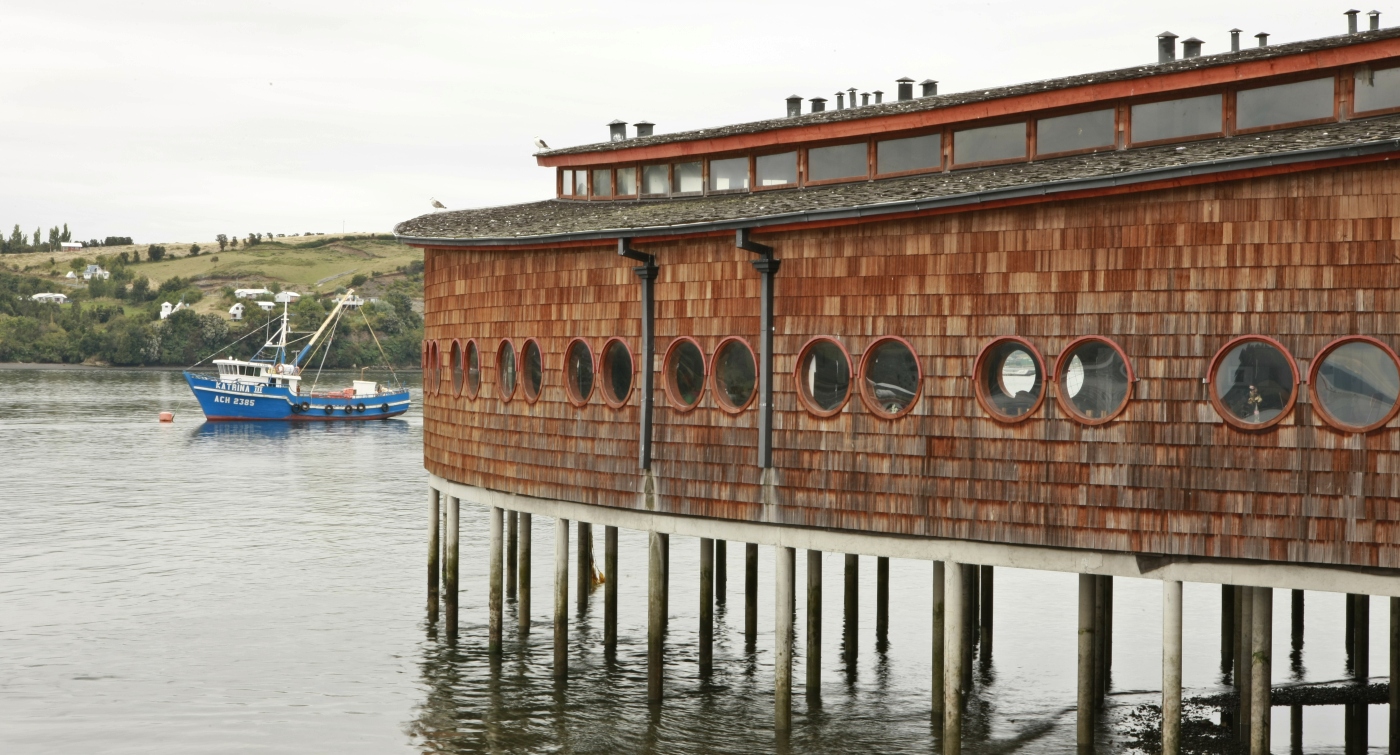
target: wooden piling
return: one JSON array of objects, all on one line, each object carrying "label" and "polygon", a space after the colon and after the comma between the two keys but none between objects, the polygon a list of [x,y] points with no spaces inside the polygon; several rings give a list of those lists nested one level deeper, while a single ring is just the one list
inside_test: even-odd
[{"label": "wooden piling", "polygon": [[518,603],[517,607],[519,632],[523,635],[530,632],[531,598],[532,514],[521,512],[519,518],[518,581]]},{"label": "wooden piling", "polygon": [[1295,704],[1290,707],[1290,755],[1303,755],[1302,741],[1303,727],[1303,706]]},{"label": "wooden piling", "polygon": [[581,614],[586,612],[589,604],[592,582],[592,546],[591,523],[578,522],[576,526],[577,547],[576,566],[577,570],[576,581],[576,597],[577,611]]},{"label": "wooden piling", "polygon": [[715,576],[714,580],[715,586],[715,605],[722,605],[726,604],[727,580],[727,545],[725,540],[715,540]]},{"label": "wooden piling", "polygon": [[753,543],[745,543],[745,606],[744,610],[745,626],[745,646],[748,651],[752,651],[755,647],[757,628],[758,555],[758,545]]},{"label": "wooden piling", "polygon": [[440,518],[440,492],[434,488],[429,489],[429,517],[427,583],[427,602],[428,622],[433,623],[437,622],[440,598],[439,579],[441,567],[439,556],[441,545]]},{"label": "wooden piling", "polygon": [[1349,668],[1354,668],[1354,643],[1356,627],[1355,614],[1355,594],[1347,594],[1345,600],[1345,617],[1344,640],[1346,660]]},{"label": "wooden piling", "polygon": [[506,600],[515,600],[517,595],[518,523],[518,512],[509,510],[506,514],[505,594]]},{"label": "wooden piling", "polygon": [[1253,642],[1253,587],[1239,586],[1236,591],[1240,608],[1239,633],[1241,638],[1240,651],[1237,657],[1238,675],[1236,685],[1238,704],[1236,717],[1237,739],[1246,749],[1250,742],[1251,715],[1253,662],[1252,656]]},{"label": "wooden piling", "polygon": [[775,728],[779,731],[788,731],[791,727],[792,662],[794,638],[794,617],[792,607],[795,600],[795,548],[775,547],[775,646]]},{"label": "wooden piling", "polygon": [[557,517],[555,532],[555,579],[554,624],[554,663],[553,674],[556,679],[563,679],[567,677],[567,645],[569,554],[569,520]]},{"label": "wooden piling", "polygon": [[943,564],[944,576],[944,630],[943,721],[942,743],[944,755],[961,755],[962,709],[963,705],[962,666],[965,655],[962,647],[968,642],[965,636],[966,566],[950,561]]},{"label": "wooden piling", "polygon": [[845,663],[850,667],[854,667],[858,657],[859,556],[855,554],[846,554],[844,564],[844,605],[843,628],[843,655]]},{"label": "wooden piling", "polygon": [[1302,650],[1304,640],[1305,594],[1303,590],[1293,589],[1291,593],[1291,649],[1296,652]]},{"label": "wooden piling", "polygon": [[1094,667],[1096,641],[1095,636],[1098,581],[1096,575],[1080,574],[1079,579],[1078,604],[1078,641],[1076,742],[1078,752],[1082,755],[1093,752],[1096,708]]},{"label": "wooden piling", "polygon": [[1400,754],[1400,598],[1390,597],[1389,603],[1389,753]]},{"label": "wooden piling", "polygon": [[945,678],[946,627],[946,590],[945,563],[936,560],[932,566],[932,646],[931,650],[932,662],[932,711],[935,722],[940,728],[943,722]]},{"label": "wooden piling", "polygon": [[449,639],[455,639],[458,629],[459,615],[459,549],[460,503],[457,497],[449,495],[445,523],[444,562],[444,605],[446,616],[445,627]]},{"label": "wooden piling", "polygon": [[888,635],[889,613],[889,557],[877,557],[876,562],[877,569],[876,582],[876,624],[875,629],[877,640],[881,642],[885,641]]},{"label": "wooden piling", "polygon": [[648,701],[659,702],[662,698],[665,600],[664,602],[665,582],[664,565],[665,549],[664,544],[665,534],[652,531],[649,535],[648,555]]},{"label": "wooden piling", "polygon": [[1271,730],[1271,677],[1273,588],[1254,587],[1251,591],[1253,606],[1251,614],[1252,627],[1251,632],[1250,742],[1250,755],[1269,755]]},{"label": "wooden piling", "polygon": [[699,646],[698,653],[699,671],[702,676],[708,676],[712,672],[714,617],[713,586],[714,564],[714,541],[709,538],[699,538],[700,547],[699,634]]},{"label": "wooden piling", "polygon": [[822,580],[823,572],[822,551],[807,550],[807,618],[806,647],[806,670],[805,679],[809,708],[819,699],[822,650]]},{"label": "wooden piling", "polygon": [[1105,619],[1106,602],[1105,589],[1105,579],[1101,576],[1096,576],[1094,585],[1095,595],[1094,618],[1093,679],[1093,695],[1096,705],[1102,705],[1105,691],[1104,681],[1106,677],[1105,670],[1105,657],[1103,637],[1106,624]]},{"label": "wooden piling", "polygon": [[960,666],[962,687],[965,693],[971,693],[973,685],[974,652],[978,635],[978,618],[979,591],[978,587],[980,572],[978,565],[961,565],[963,605],[961,633],[963,638],[961,644],[962,657]]},{"label": "wooden piling", "polygon": [[1181,733],[1182,651],[1182,583],[1178,581],[1163,581],[1162,676],[1162,755],[1180,755]]},{"label": "wooden piling", "polygon": [[489,513],[490,521],[488,607],[488,652],[494,654],[500,653],[502,641],[503,603],[502,595],[503,584],[503,509],[492,506]]},{"label": "wooden piling", "polygon": [[1222,583],[1221,588],[1220,656],[1220,667],[1223,674],[1229,675],[1233,678],[1235,634],[1234,586]]},{"label": "wooden piling", "polygon": [[1353,676],[1356,681],[1363,684],[1369,683],[1370,673],[1370,617],[1371,595],[1354,595],[1354,614],[1355,618],[1353,660]]},{"label": "wooden piling", "polygon": [[606,655],[610,657],[615,656],[617,641],[618,597],[619,578],[618,567],[618,527],[608,526],[605,529],[605,564],[604,645]]},{"label": "wooden piling", "polygon": [[663,633],[669,629],[669,569],[670,565],[669,552],[669,534],[663,533],[660,537],[662,561],[662,589],[661,593],[662,607],[661,620]]},{"label": "wooden piling", "polygon": [[994,579],[993,574],[993,566],[983,564],[980,568],[979,589],[980,593],[979,602],[979,658],[983,666],[990,664],[992,652]]}]

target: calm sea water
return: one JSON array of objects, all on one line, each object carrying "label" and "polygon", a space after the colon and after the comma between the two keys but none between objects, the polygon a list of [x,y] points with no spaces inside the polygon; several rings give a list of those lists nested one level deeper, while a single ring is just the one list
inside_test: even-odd
[{"label": "calm sea water", "polygon": [[[425,622],[426,494],[419,410],[395,421],[315,425],[205,424],[177,371],[0,369],[0,753],[598,752],[745,753],[762,751],[908,753],[937,751],[930,721],[930,565],[893,561],[890,631],[885,643],[874,637],[874,559],[863,559],[858,661],[849,668],[841,660],[840,555],[827,555],[821,700],[808,700],[802,686],[805,593],[799,588],[795,728],[790,743],[772,736],[772,553],[762,549],[757,650],[747,653],[742,636],[742,545],[729,548],[729,603],[717,613],[715,674],[705,681],[696,674],[698,542],[674,536],[665,704],[653,709],[645,700],[645,535],[621,532],[619,650],[615,664],[603,660],[601,591],[582,615],[571,609],[571,679],[558,685],[551,678],[552,520],[536,518],[533,633],[517,636],[515,604],[507,603],[505,651],[494,664],[485,651],[486,516],[476,507],[463,508],[462,624],[460,640],[451,646]],[[1001,568],[997,573],[995,649],[971,706],[969,752],[1073,753],[1076,577]],[[1160,586],[1155,582],[1119,579],[1115,595],[1114,711],[1155,700],[1160,674]],[[1276,593],[1276,680],[1343,678],[1342,595],[1308,594],[1307,645],[1296,669],[1286,662],[1288,593]],[[1188,694],[1218,690],[1219,587],[1186,585],[1185,676]],[[1307,752],[1341,752],[1341,709],[1309,708],[1304,722]],[[1379,598],[1372,607],[1373,670],[1384,669],[1387,610]],[[1377,751],[1386,741],[1385,707],[1375,706],[1370,715],[1371,741]],[[1287,751],[1287,712],[1275,709],[1275,752]],[[1104,732],[1106,749],[1124,750],[1122,736]],[[156,423],[161,409],[175,410],[175,424]],[[799,586],[805,583],[805,557],[797,558]]]}]

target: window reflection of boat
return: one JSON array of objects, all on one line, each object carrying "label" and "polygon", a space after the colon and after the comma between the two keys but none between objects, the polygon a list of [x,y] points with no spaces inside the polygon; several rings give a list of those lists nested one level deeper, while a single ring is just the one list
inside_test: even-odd
[{"label": "window reflection of boat", "polygon": [[915,392],[895,384],[866,380],[870,394],[886,411],[893,412],[898,411],[911,403],[915,397]]}]

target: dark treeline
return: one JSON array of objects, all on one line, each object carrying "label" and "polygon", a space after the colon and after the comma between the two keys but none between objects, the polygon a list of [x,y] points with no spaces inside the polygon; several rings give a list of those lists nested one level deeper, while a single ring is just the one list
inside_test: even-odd
[{"label": "dark treeline", "polygon": [[[262,345],[277,313],[267,314],[253,307],[248,320],[232,323],[219,314],[199,314],[185,308],[160,321],[158,302],[181,298],[188,303],[202,294],[187,281],[174,278],[153,289],[146,277],[119,277],[120,265],[108,281],[91,280],[86,296],[79,290],[70,305],[32,302],[31,295],[51,290],[51,284],[43,279],[0,271],[0,362],[101,363],[128,366],[164,365],[185,367],[216,352],[221,356],[248,357]],[[375,366],[384,361],[365,323],[372,327],[390,362],[396,366],[418,364],[423,324],[405,293],[394,291],[378,304],[367,304],[359,311],[347,311],[306,366],[322,365],[329,367]],[[319,326],[334,305],[330,300],[306,296],[291,307],[293,330],[310,332]],[[112,297],[126,302],[126,306],[84,301],[93,297]]]}]

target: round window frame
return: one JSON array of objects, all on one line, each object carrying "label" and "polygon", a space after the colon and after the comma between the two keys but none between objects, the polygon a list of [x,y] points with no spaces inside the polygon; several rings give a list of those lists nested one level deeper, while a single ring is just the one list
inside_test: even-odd
[{"label": "round window frame", "polygon": [[462,341],[463,367],[464,377],[461,395],[471,400],[477,399],[480,394],[481,380],[479,375],[475,390],[471,390],[471,384],[468,359],[469,349],[476,349],[479,373],[481,369],[481,353],[479,345],[475,338],[468,338]]},{"label": "round window frame", "polygon": [[[449,358],[449,364],[448,373],[453,384],[453,387],[449,395],[456,397],[461,396],[466,386],[466,372],[465,351],[459,338],[453,338],[450,342],[450,347],[448,352]],[[462,370],[462,382],[460,387],[456,385],[456,366],[452,360],[454,351],[461,362]]]},{"label": "round window frame", "polygon": [[[754,404],[760,391],[761,373],[757,354],[747,340],[740,336],[728,336],[718,342],[707,362],[707,384],[717,407],[728,414],[737,416]],[[716,385],[717,375],[715,367],[718,357],[727,345],[732,342],[738,343],[748,351],[753,360],[755,368],[755,387],[749,399],[741,406],[737,406],[730,404],[725,396],[725,392]]]},{"label": "round window frame", "polygon": [[431,340],[425,339],[422,344],[420,352],[420,367],[423,374],[422,376],[423,392],[425,396],[431,396],[431,371],[430,366],[431,344]]},{"label": "round window frame", "polygon": [[[663,357],[663,390],[672,409],[678,413],[684,414],[694,410],[702,404],[709,385],[709,362],[704,349],[696,338],[688,336],[675,337],[668,346]],[[693,404],[687,405],[678,398],[678,390],[675,386],[671,370],[672,358],[675,352],[682,343],[689,343],[695,346],[700,353],[703,373],[700,392]]]},{"label": "round window frame", "polygon": [[[851,382],[863,384],[855,368],[855,364],[849,351],[839,339],[833,336],[822,335],[809,338],[799,349],[792,374],[798,401],[810,415],[820,418],[828,418],[839,414],[849,403],[858,386],[854,385],[848,386],[845,396],[837,406],[828,410],[820,408],[808,394],[802,375],[804,360],[815,345],[822,342],[829,342],[835,344],[844,356]],[[922,385],[922,365],[920,365],[920,385]],[[917,401],[917,397],[915,402],[911,402],[910,409]]]},{"label": "round window frame", "polygon": [[428,342],[427,356],[427,375],[428,395],[436,396],[441,394],[441,357],[439,341],[435,338]]},{"label": "round window frame", "polygon": [[1018,424],[1032,418],[1043,406],[1048,390],[1047,381],[1042,379],[1042,389],[1034,404],[1025,412],[1020,415],[1010,416],[997,411],[986,394],[981,378],[988,356],[995,347],[1004,343],[1015,343],[1025,348],[1037,362],[1042,374],[1048,372],[1044,356],[1036,346],[1026,338],[1012,335],[996,337],[984,345],[979,351],[974,362],[972,375],[975,398],[981,407],[991,418],[1000,423],[1009,425]]},{"label": "round window frame", "polygon": [[1330,414],[1317,396],[1316,387],[1317,374],[1325,358],[1335,349],[1347,343],[1358,342],[1365,342],[1378,347],[1390,357],[1400,372],[1400,356],[1385,343],[1371,336],[1357,335],[1349,335],[1339,337],[1326,344],[1313,358],[1309,366],[1307,381],[1311,402],[1320,418],[1331,428],[1345,433],[1364,434],[1383,428],[1400,412],[1400,400],[1397,400],[1382,420],[1365,426],[1354,426],[1345,424]]},{"label": "round window frame", "polygon": [[[1124,412],[1133,399],[1134,387],[1137,380],[1131,361],[1123,348],[1110,338],[1099,335],[1089,335],[1076,338],[1065,345],[1055,360],[1055,395],[1056,403],[1065,414],[1080,424],[1088,426],[1099,426],[1112,421]],[[1128,383],[1127,390],[1123,400],[1117,408],[1102,418],[1088,418],[1079,413],[1068,396],[1063,382],[1070,361],[1069,356],[1078,346],[1091,342],[1103,343],[1116,351],[1126,366]]]},{"label": "round window frame", "polygon": [[[922,359],[912,343],[900,336],[881,336],[869,343],[862,353],[859,365],[859,373],[853,372],[853,377],[858,383],[857,388],[860,394],[863,406],[874,415],[883,419],[898,419],[909,413],[918,405],[925,390],[924,381],[925,374],[923,370]],[[877,347],[888,341],[897,342],[905,346],[914,357],[916,367],[918,371],[917,388],[914,399],[897,413],[886,413],[868,392],[865,377],[869,361]]]},{"label": "round window frame", "polygon": [[[538,401],[543,392],[545,385],[545,359],[543,349],[536,338],[530,336],[524,340],[522,347],[517,355],[517,383],[527,404],[532,405]],[[533,343],[540,355],[541,376],[540,381],[540,389],[532,396],[528,387],[528,382],[524,376],[525,351]]]},{"label": "round window frame", "polygon": [[[626,405],[632,394],[636,391],[637,373],[637,361],[636,356],[626,339],[615,335],[605,340],[594,361],[595,371],[595,390],[600,393],[605,404],[612,409],[620,409]],[[627,393],[616,400],[611,397],[607,385],[604,363],[609,349],[614,343],[619,344],[626,350],[632,367],[632,374]]]},{"label": "round window frame", "polygon": [[[1264,335],[1252,334],[1235,337],[1230,340],[1219,349],[1210,361],[1206,376],[1208,398],[1217,415],[1226,423],[1239,430],[1251,433],[1264,432],[1276,426],[1289,416],[1296,404],[1302,381],[1294,355],[1280,341]],[[1250,341],[1265,343],[1279,350],[1286,357],[1294,378],[1293,389],[1288,402],[1276,417],[1264,423],[1253,424],[1244,422],[1233,416],[1223,404],[1219,398],[1216,385],[1216,374],[1219,366],[1224,357],[1237,346]]]},{"label": "round window frame", "polygon": [[[563,353],[563,383],[566,397],[570,404],[576,407],[583,407],[588,404],[592,396],[600,390],[597,379],[598,365],[597,354],[585,338],[576,337],[569,340]],[[569,358],[575,344],[581,344],[589,353],[594,378],[589,395],[581,397],[576,394],[573,383],[569,374]]]},{"label": "round window frame", "polygon": [[[510,403],[520,389],[520,352],[512,338],[502,338],[495,351],[495,377],[498,396],[503,403]],[[502,387],[501,375],[502,361],[501,357],[503,349],[507,344],[511,346],[515,362],[515,381],[509,394],[503,392]]]}]

